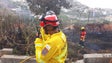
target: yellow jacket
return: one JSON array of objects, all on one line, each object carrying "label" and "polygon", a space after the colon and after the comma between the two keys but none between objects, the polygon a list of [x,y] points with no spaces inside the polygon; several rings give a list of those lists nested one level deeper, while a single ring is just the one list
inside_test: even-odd
[{"label": "yellow jacket", "polygon": [[66,59],[67,51],[67,47],[66,38],[64,34],[62,34],[64,33],[60,31],[60,32],[54,34],[50,36],[46,36],[45,39],[47,39],[43,41],[43,39],[37,38],[36,38],[35,43],[35,47],[36,51],[35,49],[36,59],[37,63],[64,63],[65,59]]}]

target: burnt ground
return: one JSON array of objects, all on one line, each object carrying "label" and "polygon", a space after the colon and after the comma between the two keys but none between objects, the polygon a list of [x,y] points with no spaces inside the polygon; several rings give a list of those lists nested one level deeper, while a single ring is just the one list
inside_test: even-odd
[{"label": "burnt ground", "polygon": [[[105,50],[106,49],[110,49],[111,51],[112,45],[112,31],[105,31],[101,32],[87,32],[86,41],[85,40],[86,47],[96,50],[100,50],[101,49]],[[63,30],[67,37],[68,42],[78,43],[79,41],[80,33],[79,29],[67,29]]]},{"label": "burnt ground", "polygon": [[83,59],[83,54],[98,53],[111,53],[112,51],[112,32],[111,31],[99,32],[87,32],[87,34],[85,44],[85,48],[81,48],[78,44],[79,42],[80,32],[79,28],[75,29],[77,28],[73,29],[75,28],[72,29],[68,28],[69,29],[64,29],[63,31],[67,37],[68,45],[68,58],[72,59],[69,61],[75,61],[81,59]]}]

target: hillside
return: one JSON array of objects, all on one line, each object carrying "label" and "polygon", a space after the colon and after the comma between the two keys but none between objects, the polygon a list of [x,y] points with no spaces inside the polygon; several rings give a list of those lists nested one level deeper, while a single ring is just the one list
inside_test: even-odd
[{"label": "hillside", "polygon": [[105,9],[101,8],[91,8],[87,6],[82,4],[76,0],[70,0],[70,1],[72,5],[72,6],[69,10],[65,9],[62,9],[62,14],[66,15],[68,18],[75,19],[82,21],[86,21],[85,20],[87,21],[89,17],[89,20],[98,20],[103,18],[101,17],[105,18],[107,16],[112,15],[112,11],[111,13],[112,9],[108,9],[104,8]]}]

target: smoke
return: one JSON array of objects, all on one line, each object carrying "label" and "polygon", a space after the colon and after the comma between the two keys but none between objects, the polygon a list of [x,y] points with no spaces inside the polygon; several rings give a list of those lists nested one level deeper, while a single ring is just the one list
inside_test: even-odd
[{"label": "smoke", "polygon": [[[27,16],[27,17],[32,14],[31,13],[30,10],[28,8],[27,2],[25,0],[0,0],[0,11],[2,11],[3,12],[5,10],[5,11],[8,11],[8,13],[12,13],[17,15],[20,16],[22,19],[23,17],[21,17],[21,16]],[[25,17],[24,18],[25,18]]]},{"label": "smoke", "polygon": [[0,0],[0,8],[7,8],[9,3],[7,0]]},{"label": "smoke", "polygon": [[101,49],[97,44],[89,43],[85,43],[85,45],[88,49],[89,48],[93,50],[96,50],[97,51]]}]

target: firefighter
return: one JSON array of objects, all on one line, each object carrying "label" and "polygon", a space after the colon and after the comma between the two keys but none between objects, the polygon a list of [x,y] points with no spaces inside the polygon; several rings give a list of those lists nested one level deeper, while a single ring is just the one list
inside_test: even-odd
[{"label": "firefighter", "polygon": [[83,48],[84,46],[84,44],[86,36],[86,32],[85,27],[81,27],[80,38],[80,43],[79,43]]},{"label": "firefighter", "polygon": [[67,56],[67,46],[66,37],[64,33],[58,28],[59,24],[59,22],[56,15],[52,14],[53,15],[46,15],[42,21],[40,22],[41,30],[40,28],[41,35],[36,38],[35,43],[35,49],[36,59],[37,63],[64,63]]}]

